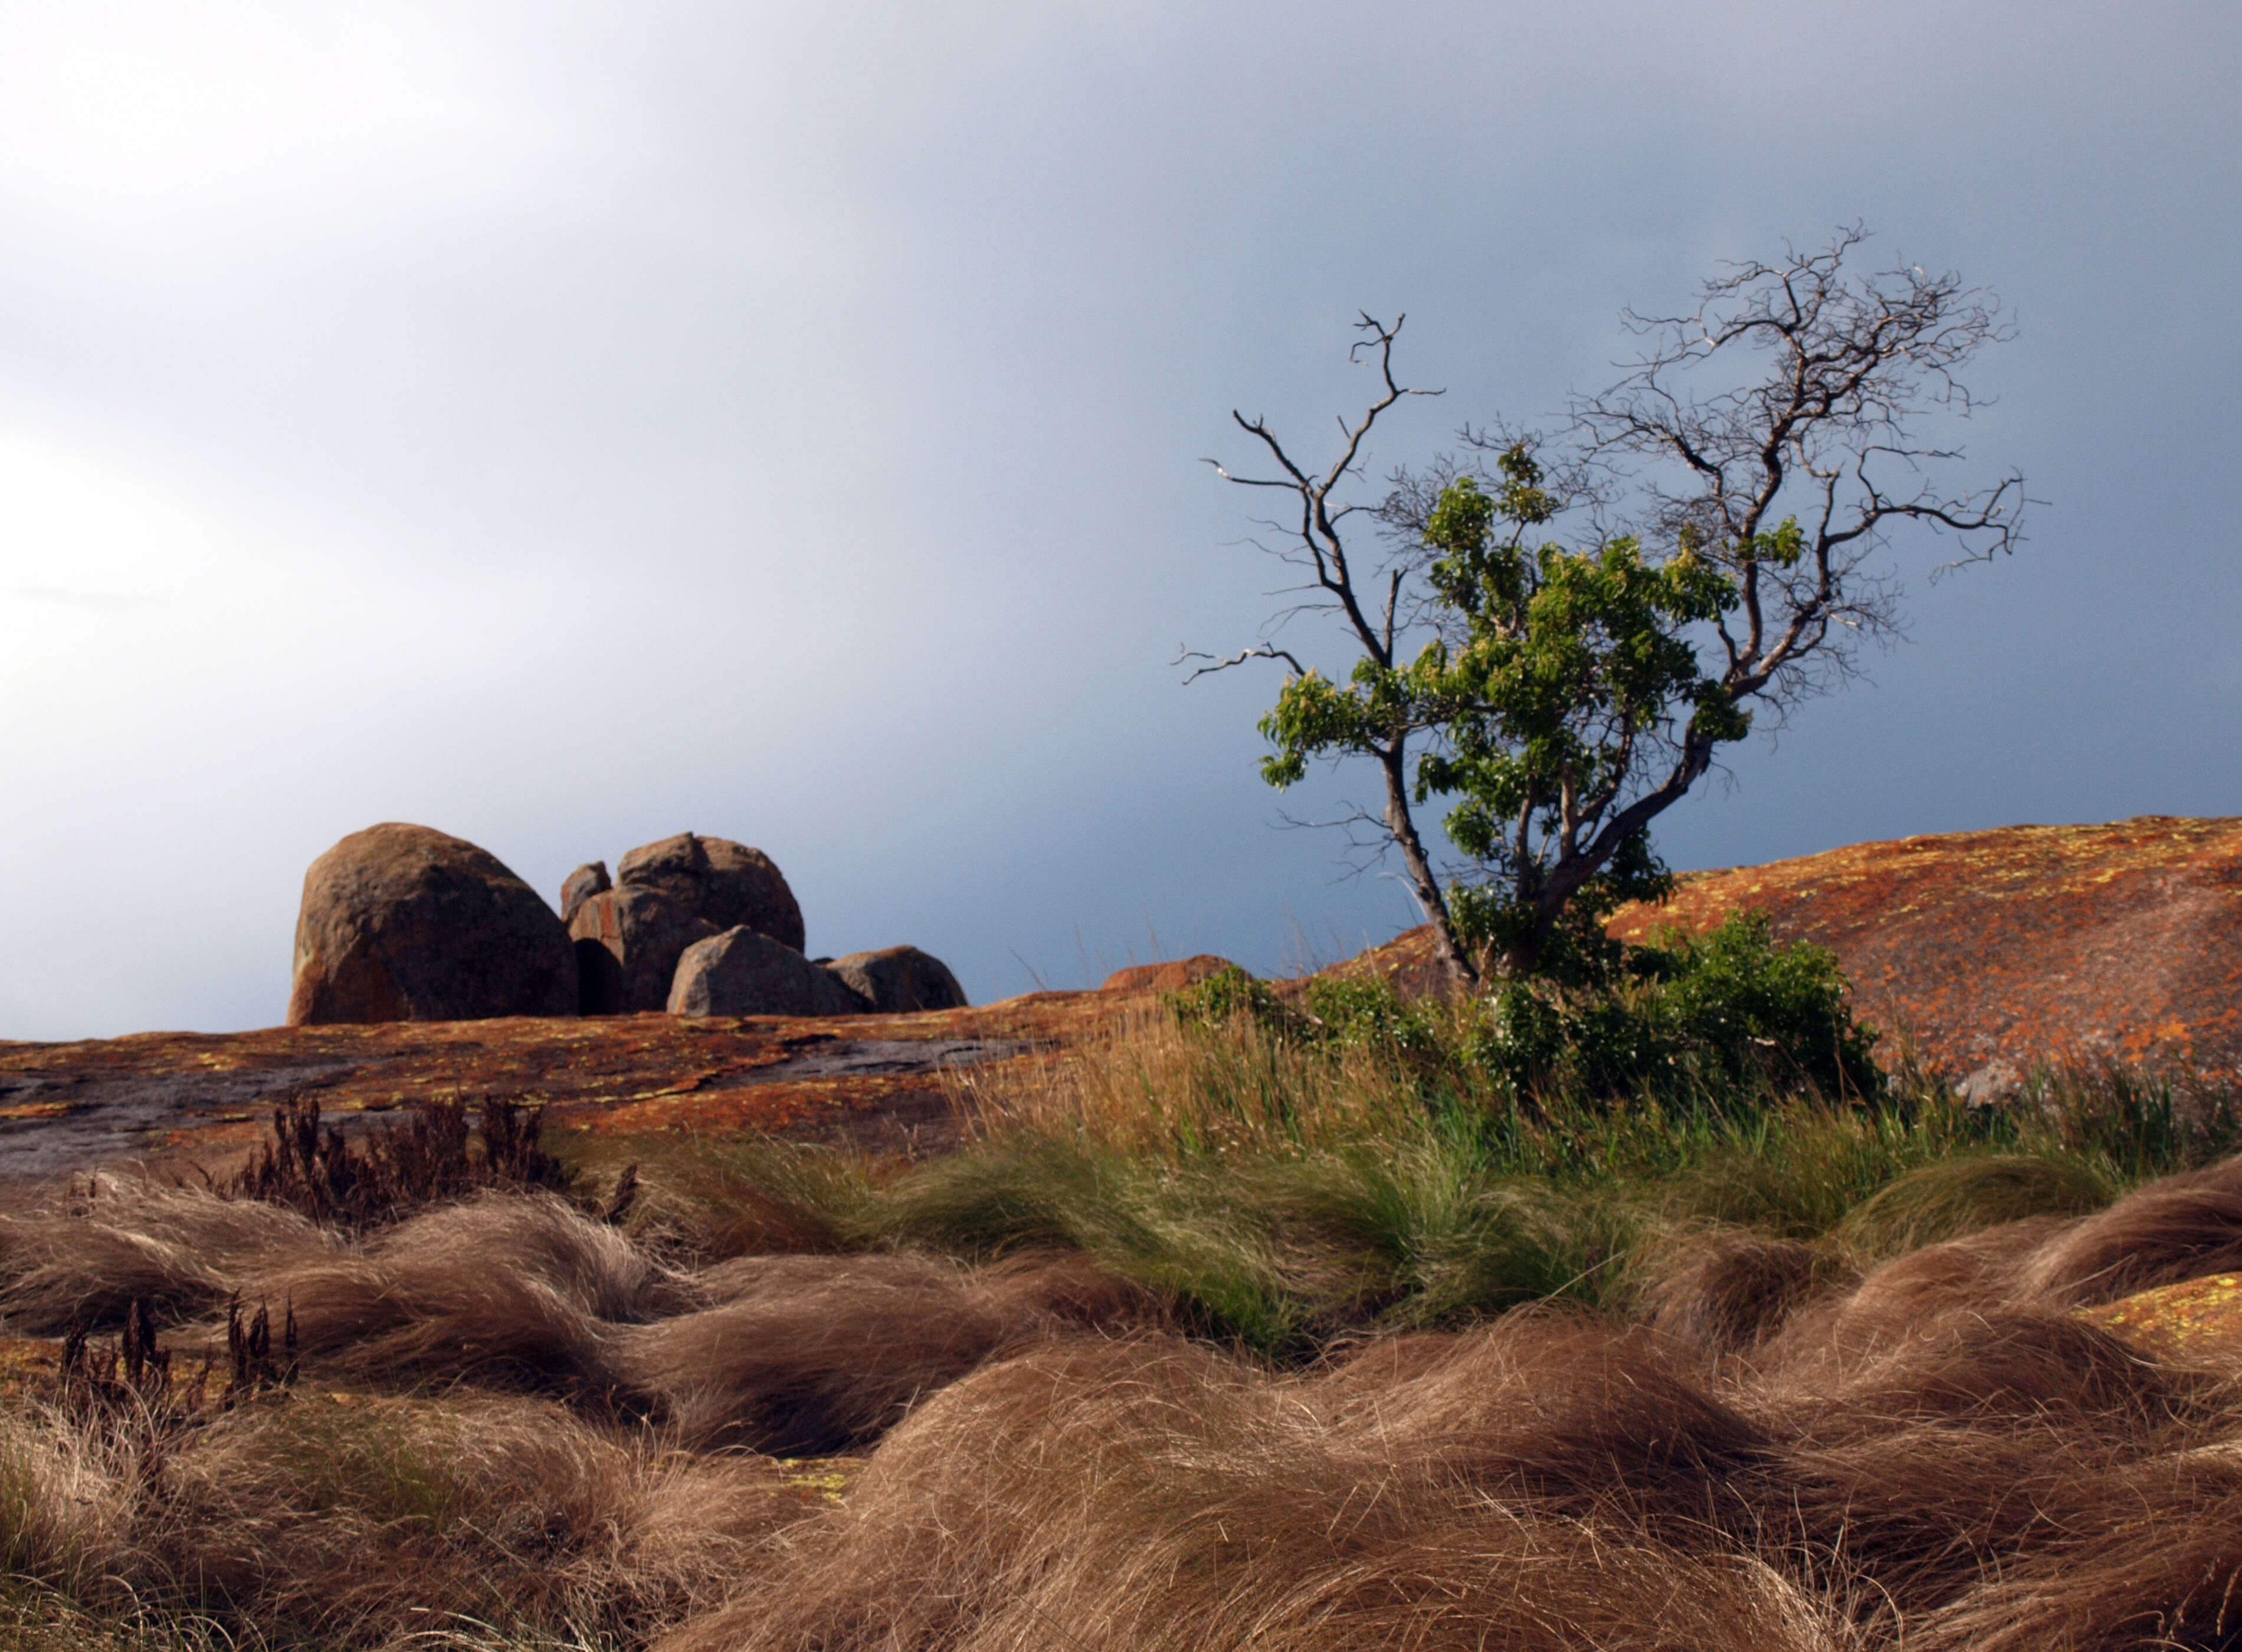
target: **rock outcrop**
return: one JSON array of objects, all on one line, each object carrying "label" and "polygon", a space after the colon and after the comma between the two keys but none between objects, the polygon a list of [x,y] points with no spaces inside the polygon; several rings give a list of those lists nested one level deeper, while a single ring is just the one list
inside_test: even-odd
[{"label": "rock outcrop", "polygon": [[826,967],[874,1012],[887,1014],[967,1008],[968,997],[950,970],[937,958],[916,948],[906,945],[849,955],[831,961]]},{"label": "rock outcrop", "polygon": [[619,862],[614,888],[588,894],[569,919],[582,985],[580,1007],[584,1014],[633,1013],[666,1009],[678,963],[688,946],[732,928],[745,926],[799,952],[806,935],[799,907],[778,868],[761,851],[736,843],[688,832],[633,850]]},{"label": "rock outcrop", "polygon": [[[1889,1035],[1882,1054],[1896,1055],[1900,1038],[1910,1038],[1922,1058],[1974,1100],[1994,1100],[2040,1064],[2182,1061],[2230,1078],[2242,1076],[2242,819],[2147,816],[2101,825],[2012,828],[1863,843],[1755,867],[1686,874],[1668,903],[1621,909],[1608,926],[1621,939],[1644,941],[1666,926],[1702,932],[1737,910],[1764,910],[1778,939],[1810,941],[1833,950],[1852,984],[1857,1013]],[[1439,991],[1442,978],[1425,928],[1339,964],[1331,974],[1386,979],[1406,995]]]},{"label": "rock outcrop", "polygon": [[805,930],[800,907],[779,869],[758,850],[730,841],[688,832],[633,850],[621,859],[615,874],[618,886],[659,889],[681,900],[719,930],[743,924],[799,951],[804,948]]},{"label": "rock outcrop", "polygon": [[1851,982],[1860,1014],[1889,1032],[1912,1037],[1924,1059],[1983,1100],[2041,1062],[2185,1060],[2231,1076],[2242,1074],[2242,820],[2146,816],[2102,825],[2013,828],[1864,843],[1768,865],[1689,875],[1664,907],[1625,909],[1612,918],[1612,933],[1639,940],[1665,923],[1702,930],[1736,910],[1765,910],[1779,938],[1809,940],[1833,950]]},{"label": "rock outcrop", "polygon": [[673,1015],[685,1017],[772,1015],[828,1017],[861,1014],[866,1007],[847,984],[794,950],[742,923],[688,946],[678,961],[665,1008]]},{"label": "rock outcrop", "polygon": [[386,823],[346,836],[313,863],[306,874],[296,933],[293,977],[285,1021],[292,1025],[574,1015],[579,1000],[576,964],[567,931],[540,897],[496,858],[477,846],[424,826]]},{"label": "rock outcrop", "polygon": [[1181,991],[1236,965],[1218,955],[1203,954],[1184,959],[1124,968],[1111,974],[1101,985],[1100,991],[1111,992]]},{"label": "rock outcrop", "polygon": [[605,862],[581,864],[562,883],[559,918],[504,866],[474,846],[421,827],[389,824],[352,836],[320,859],[307,876],[288,1019],[291,1024],[485,1017],[635,1014],[827,1016],[963,1009],[969,1001],[941,961],[911,946],[852,955],[829,970],[802,957],[805,931],[800,908],[779,869],[758,849],[687,832],[630,850],[611,881]]}]

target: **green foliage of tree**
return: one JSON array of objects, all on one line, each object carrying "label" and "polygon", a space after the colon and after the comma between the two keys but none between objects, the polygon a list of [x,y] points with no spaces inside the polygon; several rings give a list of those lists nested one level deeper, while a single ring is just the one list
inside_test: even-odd
[{"label": "green foliage of tree", "polygon": [[[1199,670],[1279,659],[1291,672],[1259,729],[1272,744],[1261,774],[1279,789],[1300,782],[1312,762],[1366,760],[1382,775],[1383,808],[1351,816],[1376,851],[1397,850],[1455,983],[1536,977],[1578,985],[1614,981],[1623,957],[1602,924],[1622,903],[1661,897],[1671,884],[1649,842],[1649,825],[1708,773],[1720,750],[1856,670],[1858,647],[1898,628],[1896,587],[1874,561],[1897,527],[1951,534],[1970,559],[2012,548],[2024,497],[2018,475],[1975,493],[1941,490],[1931,479],[1960,453],[1915,433],[1924,413],[1970,406],[1956,371],[2007,330],[1990,296],[1913,266],[1861,278],[1844,266],[1863,237],[1856,229],[1821,250],[1740,266],[1705,285],[1696,309],[1682,316],[1628,321],[1653,342],[1619,386],[1578,403],[1560,440],[1464,431],[1465,459],[1393,473],[1392,492],[1375,506],[1343,499],[1377,420],[1407,395],[1392,362],[1400,323],[1361,322],[1381,388],[1323,471],[1299,465],[1264,420],[1235,416],[1276,463],[1277,475],[1225,479],[1293,495],[1299,514],[1269,548],[1308,573],[1306,608],[1335,614],[1356,658],[1332,674],[1268,641]],[[1367,511],[1385,530],[1382,561],[1360,551],[1349,518]],[[1436,803],[1451,860],[1442,866],[1414,811]]]},{"label": "green foliage of tree", "polygon": [[[1541,883],[1535,836],[1571,850],[1580,820],[1601,817],[1635,772],[1637,743],[1682,711],[1708,745],[1741,739],[1751,726],[1683,633],[1735,607],[1737,584],[1724,570],[1688,549],[1655,563],[1630,534],[1580,552],[1526,537],[1556,514],[1540,465],[1522,442],[1500,455],[1500,487],[1491,494],[1467,474],[1446,486],[1424,529],[1429,587],[1459,633],[1455,643],[1436,637],[1406,665],[1361,658],[1344,686],[1310,670],[1290,679],[1259,728],[1275,749],[1261,765],[1264,779],[1281,789],[1302,778],[1312,758],[1373,752],[1395,726],[1440,730],[1443,742],[1420,753],[1410,799],[1455,798],[1442,823],[1449,842],[1486,870],[1482,881],[1449,885],[1449,912],[1459,939],[1569,979],[1601,975],[1614,960],[1601,923],[1625,901],[1661,898],[1670,883],[1638,830],[1574,886],[1555,923],[1541,923],[1537,906],[1516,897]],[[1796,544],[1796,524],[1789,520],[1770,539]]]}]

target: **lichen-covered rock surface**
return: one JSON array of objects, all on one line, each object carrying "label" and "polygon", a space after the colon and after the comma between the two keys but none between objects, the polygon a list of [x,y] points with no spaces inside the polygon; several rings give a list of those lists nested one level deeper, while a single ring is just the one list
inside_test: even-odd
[{"label": "lichen-covered rock surface", "polygon": [[0,1043],[0,1177],[50,1175],[144,1158],[214,1163],[265,1136],[275,1105],[293,1092],[312,1095],[346,1129],[433,1097],[500,1098],[547,1107],[547,1131],[626,1136],[674,1131],[714,1136],[743,1128],[904,1154],[941,1150],[957,1140],[957,1122],[942,1073],[948,1069],[1040,1060],[1110,1026],[1119,1001],[1091,992],[1040,992],[978,1008],[887,1017],[679,1018],[666,1014],[289,1027],[229,1034],[158,1033],[67,1043]]},{"label": "lichen-covered rock surface", "polygon": [[[1908,1035],[1932,1068],[1980,1090],[1997,1091],[2043,1061],[2186,1061],[2225,1074],[2242,1072],[2242,819],[2145,816],[2099,825],[2018,827],[1863,843],[1769,864],[1686,875],[1667,904],[1623,908],[1608,927],[1623,939],[1645,940],[1667,925],[1702,932],[1737,910],[1765,910],[1779,939],[1812,941],[1833,950],[1853,984],[1858,1013],[1890,1035]],[[1336,967],[1336,973],[1386,977],[1405,992],[1436,991],[1440,982],[1426,930],[1419,929]]]},{"label": "lichen-covered rock surface", "polygon": [[2098,1324],[2159,1358],[2205,1359],[2228,1364],[2242,1362],[2242,1275],[2220,1273],[2155,1288],[2104,1306],[2080,1310],[2080,1317]]},{"label": "lichen-covered rock surface", "polygon": [[2100,825],[2020,827],[1863,843],[1807,857],[1689,876],[1665,908],[1623,910],[1610,926],[1621,938],[1644,938],[1665,923],[1700,931],[1739,910],[1764,910],[1779,937],[1811,941],[1833,950],[1852,983],[1860,1013],[1884,1030],[1911,1035],[1930,1063],[1956,1078],[2017,1072],[2044,1060],[2187,1060],[2230,1073],[2242,1071],[2242,820],[2146,816]]},{"label": "lichen-covered rock surface", "polygon": [[1129,966],[1112,972],[1102,984],[1100,991],[1109,992],[1175,991],[1184,990],[1222,971],[1237,967],[1227,959],[1213,954],[1200,954],[1184,959]]}]

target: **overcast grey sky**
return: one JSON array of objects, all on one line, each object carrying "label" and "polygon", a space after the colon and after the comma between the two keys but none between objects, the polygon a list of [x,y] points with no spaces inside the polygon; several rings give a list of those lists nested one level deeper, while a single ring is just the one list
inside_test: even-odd
[{"label": "overcast grey sky", "polygon": [[1680,866],[1758,861],[1880,836],[2148,813],[2242,814],[2242,577],[2231,515],[2242,369],[2242,13],[2225,5],[1125,4],[116,5],[0,4],[0,850],[12,872],[0,1038],[53,1038],[278,1021],[303,869],[343,833],[399,818],[473,838],[552,896],[571,866],[686,828],[762,845],[790,876],[818,953],[914,941],[950,960],[977,1001],[1200,949],[1265,970],[1386,937],[1413,917],[1394,881],[1340,882],[1336,842],[1278,829],[1252,727],[1274,677],[1181,683],[1177,648],[1253,640],[1275,575],[1241,545],[1248,504],[1198,461],[1241,456],[1232,406],[1309,433],[1360,397],[1345,327],[1357,309],[1408,312],[1404,366],[1447,396],[1410,406],[1372,464],[1425,459],[1461,420],[1544,416],[1611,376],[1620,306],[1672,307],[1715,265],[1866,219],[1878,252],[1997,287],[2020,330],[1976,375],[2000,400],[1969,433],[1984,469],[2021,466],[2041,507],[2018,557],[1931,585],[1907,557],[1913,638],[1664,823],[1657,841]]}]

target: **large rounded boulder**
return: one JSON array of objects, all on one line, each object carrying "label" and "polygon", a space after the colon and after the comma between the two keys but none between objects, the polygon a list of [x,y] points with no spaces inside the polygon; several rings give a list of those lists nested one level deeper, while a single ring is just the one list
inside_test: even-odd
[{"label": "large rounded boulder", "polygon": [[684,1017],[769,1015],[778,1016],[836,1016],[862,1013],[866,1007],[847,984],[798,952],[742,924],[687,947],[677,964],[666,1007],[671,1014]]},{"label": "large rounded boulder", "polygon": [[719,931],[743,925],[800,952],[805,944],[805,930],[800,908],[780,870],[761,850],[730,841],[688,832],[633,850],[619,862],[614,881],[619,887],[657,889],[683,902]]},{"label": "large rounded boulder", "polygon": [[834,960],[826,967],[877,1013],[903,1013],[967,1007],[967,996],[951,971],[937,958],[913,946],[898,946],[874,951],[854,953]]},{"label": "large rounded boulder", "polygon": [[346,837],[312,863],[306,875],[296,934],[293,977],[286,1017],[289,1025],[574,1015],[579,1002],[576,962],[567,930],[551,908],[495,856],[471,843],[418,824],[383,823]]}]

